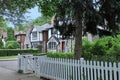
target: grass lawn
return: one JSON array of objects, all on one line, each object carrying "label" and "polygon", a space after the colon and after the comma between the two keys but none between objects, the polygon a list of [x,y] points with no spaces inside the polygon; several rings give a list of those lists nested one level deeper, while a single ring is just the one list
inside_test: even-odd
[{"label": "grass lawn", "polygon": [[0,59],[10,59],[17,58],[19,56],[0,56]]}]

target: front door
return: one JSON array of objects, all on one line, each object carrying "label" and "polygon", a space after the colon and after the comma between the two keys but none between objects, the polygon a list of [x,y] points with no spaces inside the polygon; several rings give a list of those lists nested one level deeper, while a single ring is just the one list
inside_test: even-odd
[{"label": "front door", "polygon": [[66,42],[62,41],[62,52],[64,52],[65,43]]}]

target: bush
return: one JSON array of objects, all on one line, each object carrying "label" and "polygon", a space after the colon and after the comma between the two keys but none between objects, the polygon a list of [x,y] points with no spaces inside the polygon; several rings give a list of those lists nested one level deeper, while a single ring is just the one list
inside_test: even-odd
[{"label": "bush", "polygon": [[74,58],[74,54],[73,53],[69,53],[57,52],[48,52],[47,55],[47,57],[56,58],[72,58],[73,59]]},{"label": "bush", "polygon": [[20,48],[20,44],[16,41],[7,41],[5,47],[7,49],[15,49]]},{"label": "bush", "polygon": [[98,39],[95,41],[93,46],[91,50],[91,53],[94,55],[102,55],[100,56],[106,55],[107,51],[108,50],[113,46],[114,40],[112,37],[103,37],[105,38]]},{"label": "bush", "polygon": [[19,54],[18,53],[22,54],[22,53],[26,54],[29,53],[33,54],[36,53],[40,53],[39,50],[26,50],[14,49],[1,49],[0,52],[0,56],[11,56]]},{"label": "bush", "polygon": [[82,57],[84,57],[86,59],[91,59],[92,55],[91,50],[93,46],[93,43],[88,40],[87,38],[83,38],[82,43]]}]

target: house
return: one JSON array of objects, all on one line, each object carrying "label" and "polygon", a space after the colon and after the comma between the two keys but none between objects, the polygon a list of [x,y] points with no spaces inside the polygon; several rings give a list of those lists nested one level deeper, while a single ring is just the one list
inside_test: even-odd
[{"label": "house", "polygon": [[16,41],[20,44],[20,48],[23,49],[24,47],[24,42],[26,34],[24,31],[19,31],[15,30],[14,32],[15,38],[16,36]]},{"label": "house", "polygon": [[48,39],[51,35],[51,32],[52,26],[48,23],[45,24],[41,26],[38,26],[34,25],[32,30],[31,31],[30,36],[31,46],[32,48],[36,48],[38,46],[42,46],[42,48],[43,52],[47,52],[47,43]]},{"label": "house", "polygon": [[45,52],[51,52],[49,51],[56,52],[56,51],[63,52],[70,52],[71,50],[71,43],[72,45],[71,41],[72,39],[63,40],[61,36],[60,35],[59,31],[56,30],[53,26],[48,23],[45,24],[41,26],[32,25],[28,30],[27,30],[25,39],[24,44],[24,48],[35,48],[39,46],[43,47],[42,48],[42,51]]},{"label": "house", "polygon": [[24,47],[25,49],[30,48],[31,48],[32,44],[31,46],[31,35],[30,35],[33,28],[33,25],[32,25],[29,27],[28,28],[26,32],[25,40],[24,43]]}]

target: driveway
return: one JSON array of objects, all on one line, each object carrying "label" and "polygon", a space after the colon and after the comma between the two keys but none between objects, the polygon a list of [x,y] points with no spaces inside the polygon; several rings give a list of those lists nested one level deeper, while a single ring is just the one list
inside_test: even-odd
[{"label": "driveway", "polygon": [[5,60],[1,61],[0,59],[0,80],[41,80],[39,79],[38,78],[33,75],[35,74],[18,74],[17,71],[17,60],[7,60],[9,61]]}]

